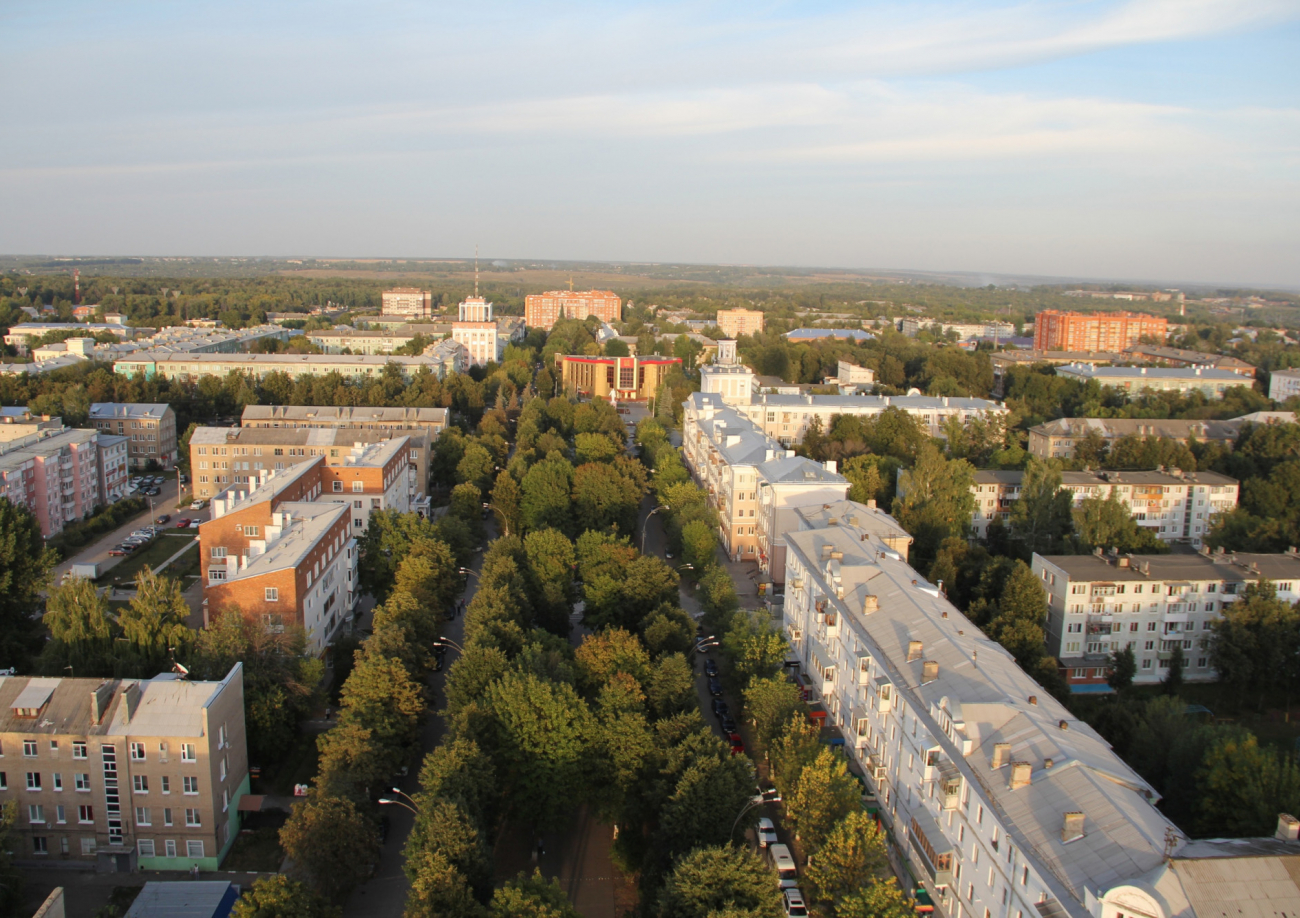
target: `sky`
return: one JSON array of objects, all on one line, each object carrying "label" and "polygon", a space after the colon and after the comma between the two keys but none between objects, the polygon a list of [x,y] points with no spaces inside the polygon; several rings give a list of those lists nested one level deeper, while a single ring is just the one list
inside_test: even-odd
[{"label": "sky", "polygon": [[718,263],[977,272],[1192,283],[1300,287],[1300,0],[1029,0],[1025,2],[637,2],[633,0],[442,3],[393,1],[5,0],[0,5],[0,252],[16,254],[461,257],[478,247],[487,258]]}]

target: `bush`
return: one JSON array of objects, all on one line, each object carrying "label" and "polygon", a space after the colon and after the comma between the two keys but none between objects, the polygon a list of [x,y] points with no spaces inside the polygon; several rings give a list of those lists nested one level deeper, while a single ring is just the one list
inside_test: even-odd
[{"label": "bush", "polygon": [[60,533],[50,538],[47,543],[49,547],[59,552],[61,557],[65,559],[72,553],[120,526],[129,519],[148,509],[148,502],[143,497],[131,497],[107,506],[87,519],[69,525]]}]

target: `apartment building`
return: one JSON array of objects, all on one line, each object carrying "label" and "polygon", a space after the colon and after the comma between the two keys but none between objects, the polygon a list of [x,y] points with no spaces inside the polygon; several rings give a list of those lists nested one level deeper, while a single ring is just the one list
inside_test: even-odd
[{"label": "apartment building", "polygon": [[1300,370],[1275,370],[1270,373],[1269,392],[1270,399],[1279,402],[1285,401],[1300,394]]},{"label": "apartment building", "polygon": [[168,403],[93,403],[90,408],[89,421],[97,430],[128,438],[128,454],[131,468],[136,470],[145,469],[150,462],[169,470],[179,458],[175,412]]},{"label": "apartment building", "polygon": [[1125,391],[1131,395],[1152,391],[1199,392],[1211,399],[1221,399],[1228,388],[1239,386],[1251,387],[1251,380],[1230,370],[1195,367],[1186,368],[1099,366],[1070,364],[1057,367],[1057,375],[1077,380],[1081,382],[1096,381],[1099,385]]},{"label": "apartment building", "polygon": [[594,357],[575,355],[556,355],[555,360],[564,390],[569,393],[595,398],[639,401],[654,398],[675,367],[680,367],[682,362],[679,358],[648,356],[610,357]]},{"label": "apartment building", "polygon": [[1144,902],[1140,913],[1129,903],[1187,842],[1182,833],[1153,806],[1159,795],[1087,724],[1079,720],[1019,668],[1005,649],[991,640],[883,542],[862,528],[842,524],[787,534],[787,579],[782,621],[809,695],[826,710],[826,724],[841,733],[854,770],[865,775],[911,875],[925,888],[941,918],[1130,918],[1172,918],[1190,913]]},{"label": "apartment building", "polygon": [[479,366],[500,361],[506,343],[498,333],[497,323],[493,319],[493,304],[476,295],[459,304],[459,320],[452,325],[452,339],[465,347],[468,352],[470,365]]},{"label": "apartment building", "polygon": [[959,340],[967,340],[977,338],[996,338],[1005,340],[1015,335],[1015,324],[1008,322],[966,323],[939,322],[923,317],[908,316],[901,319],[899,331],[907,337],[916,337],[919,332],[924,330],[946,335],[950,332],[955,333]]},{"label": "apartment building", "polygon": [[870,386],[874,384],[874,372],[871,368],[863,367],[841,359],[837,365],[837,374],[835,381],[840,387],[849,387]]},{"label": "apartment building", "polygon": [[113,503],[128,496],[130,491],[129,440],[126,436],[121,436],[99,432],[97,436],[99,475],[99,494],[102,503]]},{"label": "apartment building", "polygon": [[63,531],[68,524],[86,518],[101,502],[98,434],[91,430],[65,428],[57,430],[43,430],[28,436],[0,442],[0,495],[31,510],[36,517],[43,536],[49,537]]},{"label": "apartment building", "polygon": [[723,332],[726,338],[738,338],[743,335],[751,335],[762,332],[765,326],[764,312],[739,308],[725,310],[719,310],[716,315],[716,324]]},{"label": "apartment building", "polygon": [[[440,435],[448,423],[449,409],[441,407],[427,408],[392,407],[276,406],[249,405],[244,408],[240,426],[247,428],[329,429],[384,432],[390,437],[404,434],[412,438],[412,450],[425,449],[422,445],[425,440],[431,445]],[[418,465],[422,456],[414,455]]]},{"label": "apartment building", "polygon": [[409,379],[424,369],[443,379],[446,371],[443,362],[424,355],[412,357],[375,355],[335,355],[279,353],[273,354],[216,354],[166,353],[144,351],[114,361],[114,373],[130,377],[141,375],[146,379],[159,377],[176,380],[197,380],[206,377],[226,378],[232,371],[260,381],[271,373],[284,373],[291,379],[334,372],[351,379],[372,379],[381,377],[389,365],[397,367],[404,378]]},{"label": "apartment building", "polygon": [[61,417],[46,415],[33,415],[31,411],[24,407],[0,407],[0,442],[9,441],[29,437],[44,431],[60,431],[65,426]]},{"label": "apartment building", "polygon": [[1223,421],[1199,420],[1104,419],[1098,418],[1062,418],[1031,428],[1029,432],[1029,451],[1033,455],[1045,458],[1072,458],[1079,443],[1091,439],[1100,438],[1110,447],[1124,437],[1151,437],[1175,440],[1184,443],[1215,443],[1231,449],[1243,426],[1242,418]]},{"label": "apartment building", "polygon": [[233,610],[273,626],[296,623],[306,630],[310,649],[322,652],[342,624],[350,619],[357,597],[358,537],[363,534],[372,510],[409,511],[407,437],[363,447],[346,467],[328,466],[320,455],[279,472],[263,470],[253,476],[246,489],[234,486],[212,500],[212,518],[199,528],[205,622]]},{"label": "apartment building", "polygon": [[314,331],[306,334],[307,340],[319,347],[324,354],[342,354],[346,351],[354,355],[387,355],[410,344],[419,333],[408,329],[391,331],[387,330],[365,331],[341,326],[327,331],[323,330]]},{"label": "apartment building", "polygon": [[1049,600],[1047,631],[1048,653],[1056,657],[1073,692],[1108,692],[1109,654],[1131,648],[1137,661],[1136,683],[1152,684],[1164,680],[1174,649],[1182,648],[1185,680],[1208,681],[1216,678],[1205,641],[1226,607],[1237,599],[1248,584],[1263,579],[1273,582],[1280,598],[1291,604],[1300,599],[1300,557],[1294,549],[1284,554],[1255,554],[1204,551],[1198,554],[1138,555],[1103,553],[1075,556],[1032,556],[1032,570],[1041,578]]},{"label": "apartment building", "polygon": [[195,429],[190,440],[190,466],[193,482],[193,493],[196,498],[211,499],[229,488],[251,485],[261,471],[283,471],[295,465],[323,457],[327,466],[342,468],[354,464],[367,447],[402,437],[409,440],[408,501],[411,507],[427,510],[431,443],[427,429],[419,428],[397,432],[383,429],[349,429],[340,427],[284,428],[256,427],[228,428],[199,427]]},{"label": "apartment building", "polygon": [[[1239,488],[1236,480],[1212,471],[1187,472],[1177,469],[1158,469],[1150,471],[1062,471],[1062,489],[1072,492],[1075,508],[1086,498],[1108,499],[1112,494],[1127,507],[1137,524],[1165,542],[1187,542],[1198,548],[1217,515],[1231,510],[1237,505]],[[976,470],[972,487],[975,503],[972,525],[974,536],[984,538],[992,519],[1008,520],[1014,502],[1020,498],[1024,473],[1020,471]]]},{"label": "apartment building", "polygon": [[709,502],[718,512],[722,545],[734,560],[754,560],[768,573],[785,527],[794,525],[793,509],[801,506],[845,499],[850,483],[836,472],[834,461],[824,465],[797,456],[760,432],[749,420],[731,408],[723,408],[693,426],[683,435],[682,452],[688,469],[708,495]]},{"label": "apartment building", "polygon": [[581,321],[593,316],[606,323],[621,321],[622,300],[613,292],[606,290],[588,290],[584,291],[550,291],[540,294],[531,294],[525,297],[525,323],[528,328],[551,329],[558,320],[562,318]]},{"label": "apartment building", "polygon": [[[944,423],[953,418],[964,424],[975,418],[988,418],[1006,415],[1007,409],[1000,403],[983,399],[911,395],[891,396],[786,394],[754,394],[751,381],[749,398],[729,395],[725,402],[721,394],[702,392],[692,393],[685,402],[685,424],[695,423],[710,411],[726,405],[746,416],[766,435],[787,446],[800,443],[814,418],[820,419],[823,430],[829,430],[833,418],[838,415],[877,417],[890,408],[903,411],[916,417],[929,435],[942,437]],[[701,369],[702,386],[706,384],[716,389],[727,379],[737,392],[744,392],[743,373],[705,373],[706,367]]]},{"label": "apartment building", "polygon": [[1163,346],[1138,344],[1127,348],[1124,352],[1135,361],[1173,367],[1198,367],[1228,370],[1242,376],[1254,379],[1257,369],[1252,365],[1235,357],[1212,354],[1186,349]]},{"label": "apartment building", "polygon": [[112,334],[124,340],[130,340],[135,337],[136,329],[124,325],[105,323],[82,323],[32,322],[16,324],[10,327],[4,337],[4,343],[15,347],[19,355],[26,355],[32,342],[55,332],[71,332],[77,335]]},{"label": "apartment building", "polygon": [[400,316],[410,319],[421,319],[431,317],[433,309],[431,292],[415,288],[405,287],[387,290],[382,293],[382,314],[386,316]]},{"label": "apartment building", "polygon": [[190,681],[169,673],[147,680],[0,676],[0,801],[17,804],[16,858],[27,866],[94,864],[102,873],[144,870],[216,870],[240,831],[239,802],[249,788],[244,713],[242,664],[237,663],[221,681]]},{"label": "apartment building", "polygon": [[759,561],[762,572],[779,588],[786,583],[786,549],[785,536],[786,532],[825,528],[844,524],[862,530],[881,540],[904,561],[908,560],[912,536],[888,514],[878,509],[873,499],[864,504],[844,499],[836,499],[823,503],[802,503],[792,506],[778,506],[778,495],[765,488],[760,490]]},{"label": "apartment building", "polygon": [[1120,351],[1140,343],[1143,336],[1162,342],[1167,338],[1168,324],[1166,318],[1127,312],[1099,313],[1083,313],[1053,310],[1046,310],[1038,314],[1035,321],[1034,349],[1045,351]]}]

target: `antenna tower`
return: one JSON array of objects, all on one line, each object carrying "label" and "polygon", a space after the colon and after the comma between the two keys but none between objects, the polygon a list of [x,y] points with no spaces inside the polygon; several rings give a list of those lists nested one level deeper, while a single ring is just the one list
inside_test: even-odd
[{"label": "antenna tower", "polygon": [[79,277],[79,270],[74,268],[73,275],[74,282],[73,301],[74,305],[80,305]]},{"label": "antenna tower", "polygon": [[474,294],[475,298],[479,298],[479,276],[478,253],[478,247],[476,243],[475,252],[475,281]]}]

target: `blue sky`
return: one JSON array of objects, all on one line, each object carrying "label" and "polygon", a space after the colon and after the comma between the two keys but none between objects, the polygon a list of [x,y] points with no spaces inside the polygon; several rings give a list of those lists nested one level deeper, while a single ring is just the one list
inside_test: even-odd
[{"label": "blue sky", "polygon": [[64,254],[460,256],[478,246],[488,257],[713,262],[965,271],[1300,286],[1300,0],[1181,0],[855,3],[415,2],[8,1],[0,5],[0,124],[0,252]]}]

